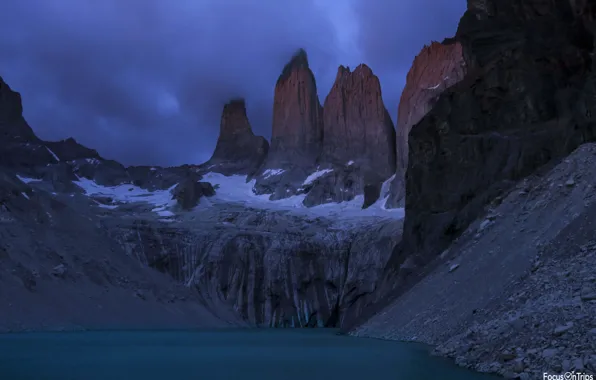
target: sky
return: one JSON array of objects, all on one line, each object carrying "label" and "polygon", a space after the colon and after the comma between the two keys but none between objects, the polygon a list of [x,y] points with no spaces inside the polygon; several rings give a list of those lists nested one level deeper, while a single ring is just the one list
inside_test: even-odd
[{"label": "sky", "polygon": [[1,0],[0,8],[0,76],[16,91],[22,94],[25,117],[38,136],[49,141],[73,137],[82,144],[98,150],[103,157],[117,160],[127,165],[175,165],[204,162],[211,156],[217,139],[222,107],[230,98],[246,98],[249,119],[256,134],[270,138],[274,85],[284,65],[298,48],[306,49],[316,80],[321,104],[332,85],[339,65],[354,67],[365,62],[380,79],[385,105],[394,120],[407,73],[415,56],[425,44],[453,36],[466,5],[464,0],[72,0]]}]

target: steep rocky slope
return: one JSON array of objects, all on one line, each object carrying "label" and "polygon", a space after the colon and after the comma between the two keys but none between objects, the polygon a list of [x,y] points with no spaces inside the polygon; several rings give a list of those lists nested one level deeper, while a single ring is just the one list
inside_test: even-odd
[{"label": "steep rocky slope", "polygon": [[596,144],[585,144],[553,169],[546,168],[516,185],[510,192],[494,200],[486,210],[487,214],[473,223],[461,237],[429,266],[425,278],[376,316],[353,331],[353,335],[417,341],[438,346],[436,353],[454,358],[459,364],[482,371],[497,372],[513,378],[531,379],[541,377],[544,372],[553,374],[571,371],[596,373],[596,275],[596,252],[593,232],[596,206],[594,192],[596,173]]},{"label": "steep rocky slope", "polygon": [[[0,143],[0,301],[3,306],[0,315],[0,330],[121,327],[187,327],[240,325],[244,322],[235,315],[231,308],[221,305],[210,311],[203,305],[197,294],[177,284],[170,278],[140,263],[128,255],[121,245],[109,237],[94,206],[78,192],[72,181],[78,179],[75,172],[80,165],[96,166],[102,160],[96,152],[81,146],[71,139],[49,144],[38,139],[22,117],[21,95],[11,90],[0,78],[0,132],[3,137]],[[121,165],[105,160],[104,168],[97,176],[98,181],[108,182],[120,179],[109,174],[118,171]],[[27,175],[38,175],[38,182],[47,188],[34,189]],[[80,166],[82,176],[88,168]],[[119,177],[129,176],[125,171]]]},{"label": "steep rocky slope", "polygon": [[147,218],[124,221],[118,209],[110,212],[111,219],[106,218],[111,234],[132,252],[137,252],[143,262],[173,276],[179,281],[195,288],[208,305],[229,304],[243,319],[259,326],[284,327],[320,326],[335,327],[362,314],[361,298],[373,292],[377,281],[401,232],[401,221],[374,216],[366,220],[352,219],[353,226],[346,225],[350,220],[339,221],[291,211],[264,209],[214,200],[211,205],[199,208],[200,218],[195,213],[179,214],[167,224]]},{"label": "steep rocky slope", "polygon": [[432,108],[436,103],[440,94],[453,85],[463,79],[466,71],[466,66],[463,56],[462,47],[460,43],[452,39],[447,39],[441,43],[433,41],[429,46],[424,46],[420,53],[416,56],[406,78],[406,83],[400,99],[397,117],[397,141],[396,145],[397,159],[396,165],[397,173],[391,185],[391,194],[387,204],[392,207],[403,206],[405,194],[405,175],[408,163],[408,136],[412,127],[420,121]]},{"label": "steep rocky slope", "polygon": [[245,101],[242,99],[235,99],[224,105],[220,125],[220,131],[214,153],[210,160],[204,164],[206,170],[227,174],[254,174],[260,167],[267,156],[269,145],[266,139],[261,136],[255,136],[253,132],[247,116]]},{"label": "steep rocky slope", "polygon": [[[407,258],[411,258],[408,272],[423,265],[442,251],[481,213],[485,204],[514,183],[543,165],[566,155],[581,143],[594,138],[592,114],[594,78],[592,67],[593,36],[575,17],[567,1],[527,1],[522,8],[508,1],[496,7],[494,2],[470,1],[468,10],[461,19],[456,38],[462,45],[468,71],[464,79],[443,92],[432,109],[411,131],[409,137],[410,148],[406,181],[406,216],[403,240],[392,256],[394,273]],[[403,270],[397,281],[391,279],[391,284],[399,285],[406,274]]]},{"label": "steep rocky slope", "polygon": [[[583,143],[595,140],[593,112],[595,83],[593,55],[595,9],[591,2],[545,1],[471,1],[460,23],[455,39],[462,45],[467,70],[464,79],[442,92],[434,106],[409,133],[409,155],[406,179],[406,216],[402,241],[394,251],[376,299],[382,299],[372,311],[377,315],[353,331],[355,335],[412,340],[439,345],[437,352],[454,357],[460,364],[524,379],[564,371],[596,371],[593,335],[594,292],[592,235],[594,146],[586,144],[565,160],[566,156]],[[572,275],[572,270],[582,273],[579,277]]]}]

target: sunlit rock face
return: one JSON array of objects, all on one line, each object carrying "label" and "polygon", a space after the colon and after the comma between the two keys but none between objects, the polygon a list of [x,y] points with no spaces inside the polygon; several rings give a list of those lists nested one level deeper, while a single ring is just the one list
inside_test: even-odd
[{"label": "sunlit rock face", "polygon": [[306,166],[313,165],[320,153],[323,136],[322,109],[317,93],[317,88],[315,78],[309,66],[307,55],[304,50],[299,50],[285,66],[275,85],[273,111],[271,146],[267,161],[267,168],[274,168],[299,165]]},{"label": "sunlit rock face", "polygon": [[383,103],[379,80],[367,65],[359,65],[354,71],[342,66],[338,70],[336,80],[322,107],[319,102],[314,75],[310,69],[305,51],[300,49],[285,67],[277,82],[275,89],[271,148],[264,164],[255,176],[256,182],[254,189],[257,194],[269,194],[272,200],[282,199],[302,194],[307,194],[303,204],[308,206],[349,201],[359,196],[365,196],[361,206],[366,208],[385,196],[388,191],[382,194],[383,183],[395,173],[395,129]]},{"label": "sunlit rock face", "polygon": [[395,207],[403,206],[405,194],[405,175],[408,164],[408,136],[412,128],[416,124],[431,110],[438,100],[439,96],[448,88],[462,80],[466,72],[466,66],[463,56],[462,46],[456,40],[446,40],[441,43],[433,42],[429,45],[425,46],[415,58],[406,78],[406,83],[400,99],[397,118],[397,159],[396,163],[397,173],[391,185],[391,194],[388,200],[388,206]]},{"label": "sunlit rock face", "polygon": [[383,102],[380,83],[378,78],[367,65],[361,64],[352,71],[344,66],[339,67],[335,81],[324,103],[323,119],[324,133],[322,156],[321,160],[344,164],[351,162],[369,171],[377,173],[380,178],[387,179],[395,172],[395,129]]}]

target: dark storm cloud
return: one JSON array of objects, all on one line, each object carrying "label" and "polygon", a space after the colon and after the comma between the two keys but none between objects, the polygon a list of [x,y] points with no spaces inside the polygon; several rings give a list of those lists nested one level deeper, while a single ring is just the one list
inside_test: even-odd
[{"label": "dark storm cloud", "polygon": [[83,143],[98,149],[104,156],[113,157],[128,163],[150,163],[175,164],[202,160],[209,157],[214,147],[222,104],[231,97],[242,96],[247,98],[253,126],[257,133],[270,135],[270,116],[274,83],[285,62],[299,46],[308,49],[314,68],[334,59],[334,32],[327,19],[310,0],[281,1],[211,0],[207,1],[187,0],[166,1],[158,0],[4,0],[0,6],[0,73],[11,86],[23,94],[26,119],[41,137],[51,140],[73,136]]},{"label": "dark storm cloud", "polygon": [[[214,149],[222,104],[230,98],[242,96],[247,99],[249,117],[256,133],[270,137],[273,87],[282,67],[298,47],[305,47],[317,79],[322,102],[332,82],[338,64],[368,63],[381,78],[386,103],[393,118],[405,74],[414,56],[425,43],[451,35],[466,3],[462,0],[163,0],[2,0],[0,5],[0,76],[23,95],[26,118],[41,138],[58,139],[73,136],[82,143],[96,149],[105,157],[117,159],[127,164],[156,164],[169,165],[204,161]],[[357,23],[361,37],[354,37],[353,47],[339,41]],[[337,12],[355,6],[352,20]]]}]

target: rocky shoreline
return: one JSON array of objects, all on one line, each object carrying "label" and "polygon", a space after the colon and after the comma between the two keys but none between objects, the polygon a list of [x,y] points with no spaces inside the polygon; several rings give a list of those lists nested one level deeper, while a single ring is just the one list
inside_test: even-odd
[{"label": "rocky shoreline", "polygon": [[451,358],[459,365],[481,372],[497,373],[508,378],[532,379],[541,377],[543,373],[557,374],[571,371],[594,374],[596,370],[596,243],[592,231],[596,223],[596,197],[593,192],[596,175],[596,144],[585,144],[555,167],[519,183],[505,196],[496,200],[487,210],[486,216],[475,222],[434,264],[436,268],[421,281],[378,314],[349,333],[354,336],[421,342],[435,347],[434,354]]}]

